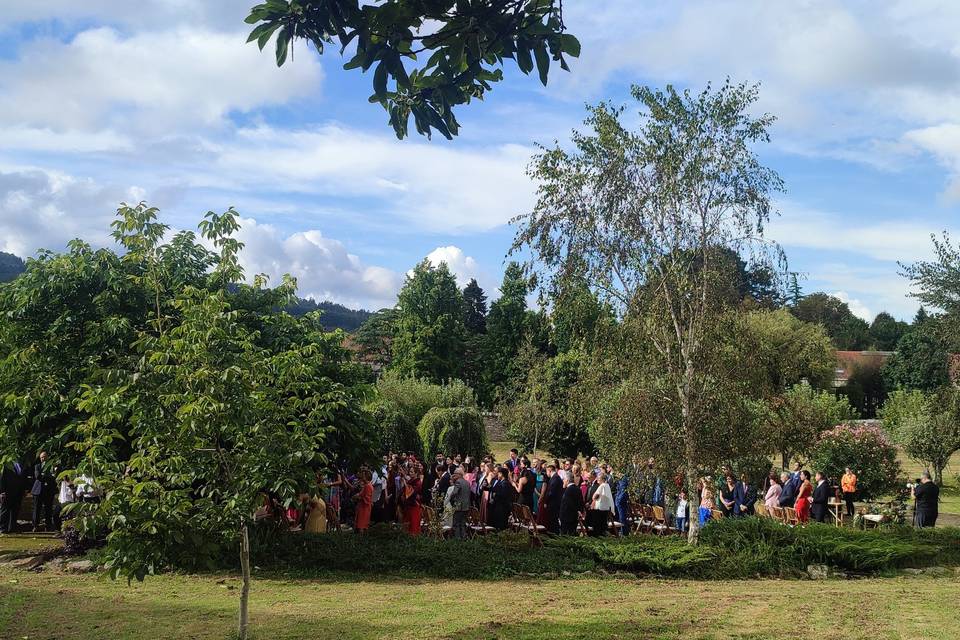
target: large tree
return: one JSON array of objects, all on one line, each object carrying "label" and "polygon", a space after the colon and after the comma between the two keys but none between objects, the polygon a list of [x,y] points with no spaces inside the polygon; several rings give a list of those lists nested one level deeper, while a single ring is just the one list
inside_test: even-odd
[{"label": "large tree", "polygon": [[486,332],[486,323],[488,310],[487,303],[487,296],[474,277],[467,284],[463,291],[464,309],[464,324],[467,331],[474,334],[482,334]]},{"label": "large tree", "polygon": [[905,322],[896,320],[893,316],[886,312],[880,312],[874,319],[870,326],[870,338],[873,348],[882,351],[891,351],[895,349],[898,342],[910,329],[910,325]]},{"label": "large tree", "polygon": [[[778,174],[761,164],[752,149],[753,143],[766,141],[773,116],[750,113],[758,95],[756,87],[727,83],[717,89],[710,87],[700,93],[633,87],[631,92],[640,105],[640,127],[634,132],[626,127],[623,108],[604,103],[591,108],[586,123],[590,132],[574,132],[571,147],[544,148],[532,161],[530,173],[539,186],[535,210],[520,217],[515,249],[527,247],[548,282],[582,273],[594,289],[636,320],[641,333],[650,344],[648,370],[660,380],[656,402],[675,420],[663,426],[678,433],[688,488],[694,490],[698,468],[715,460],[718,451],[711,446],[718,384],[740,376],[737,370],[726,370],[711,338],[718,318],[728,309],[719,292],[727,269],[715,259],[716,247],[726,247],[740,254],[763,255],[762,230],[772,211],[771,193],[782,188]],[[693,543],[699,537],[695,518],[689,534]]]},{"label": "large tree", "polygon": [[854,315],[846,303],[835,297],[822,292],[817,292],[804,297],[791,308],[791,312],[800,319],[808,322],[821,324],[833,341],[837,350],[862,350],[870,347],[869,325],[863,320]]},{"label": "large tree", "polygon": [[[255,276],[253,286],[244,284],[238,258],[242,245],[232,236],[239,226],[237,212],[208,213],[199,227],[212,252],[185,231],[164,242],[168,228],[157,220],[156,208],[121,206],[112,233],[122,251],[97,250],[75,240],[66,254],[44,253],[27,263],[25,274],[3,287],[0,343],[4,356],[0,387],[7,413],[0,429],[3,455],[32,454],[41,446],[71,475],[86,474],[103,492],[101,503],[74,506],[80,529],[108,532],[104,557],[114,577],[141,578],[171,566],[207,566],[223,558],[225,547],[239,548],[244,581],[241,593],[240,637],[245,637],[250,558],[247,531],[266,491],[289,504],[313,484],[314,474],[332,452],[359,461],[368,455],[373,432],[360,401],[359,372],[346,362],[341,333],[325,334],[317,312],[296,319],[280,311],[292,298],[296,283],[286,276],[276,288],[267,289],[265,276]],[[11,375],[20,361],[20,377]]]},{"label": "large tree", "polygon": [[920,327],[906,334],[898,341],[896,353],[887,361],[882,370],[883,377],[889,389],[908,389],[933,390],[946,384],[949,379],[948,369],[949,355],[937,330],[939,326],[938,322],[929,321]]},{"label": "large tree", "polygon": [[767,411],[764,418],[773,451],[780,453],[782,466],[786,470],[791,459],[808,456],[821,433],[843,422],[857,417],[854,409],[845,398],[826,391],[819,391],[808,384],[797,384],[781,394],[770,399],[767,404]]},{"label": "large tree", "polygon": [[479,391],[481,402],[489,407],[498,400],[504,386],[518,374],[515,360],[527,334],[528,318],[526,297],[529,291],[527,279],[520,264],[516,262],[510,262],[506,267],[500,289],[500,297],[492,304],[486,325],[487,331],[482,350],[482,379]]},{"label": "large tree", "polygon": [[464,336],[462,295],[454,277],[445,262],[435,267],[426,258],[415,267],[398,295],[397,312],[394,336],[392,342],[392,369],[403,376],[423,377],[438,383],[459,376],[461,372]]},{"label": "large tree", "polygon": [[565,56],[579,57],[580,43],[565,28],[562,0],[381,0],[374,3],[355,0],[269,0],[253,7],[245,22],[255,25],[247,42],[256,41],[261,51],[276,33],[275,50],[278,67],[292,57],[291,43],[301,39],[313,45],[320,54],[336,40],[342,54],[349,46],[355,55],[344,65],[344,69],[374,69],[372,102],[379,102],[389,114],[389,120],[399,139],[407,135],[409,117],[413,116],[417,132],[428,136],[434,129],[449,139],[459,131],[453,108],[484,96],[494,83],[502,80],[504,63],[511,58],[525,75],[536,69],[542,83],[546,85],[551,62],[568,71]]},{"label": "large tree", "polygon": [[903,448],[904,452],[913,459],[929,468],[933,472],[935,483],[942,485],[944,472],[952,455],[960,449],[960,393],[954,387],[944,387],[936,391],[929,393],[917,390],[900,390],[893,394],[882,412],[884,427]]}]

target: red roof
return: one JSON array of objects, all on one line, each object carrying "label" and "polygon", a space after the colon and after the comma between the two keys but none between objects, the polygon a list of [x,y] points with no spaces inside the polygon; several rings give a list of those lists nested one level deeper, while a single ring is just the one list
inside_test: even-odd
[{"label": "red roof", "polygon": [[879,368],[895,353],[891,351],[836,351],[835,354],[838,362],[834,382],[835,386],[841,386],[847,382],[856,369],[871,368]]}]

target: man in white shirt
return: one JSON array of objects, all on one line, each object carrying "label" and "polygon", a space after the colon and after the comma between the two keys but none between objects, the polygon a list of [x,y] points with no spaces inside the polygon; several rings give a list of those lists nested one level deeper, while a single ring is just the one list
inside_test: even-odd
[{"label": "man in white shirt", "polygon": [[598,471],[596,477],[596,487],[593,491],[591,506],[587,513],[589,531],[591,536],[603,536],[607,535],[610,514],[614,508],[614,503],[612,491],[607,481],[606,474],[602,471]]}]

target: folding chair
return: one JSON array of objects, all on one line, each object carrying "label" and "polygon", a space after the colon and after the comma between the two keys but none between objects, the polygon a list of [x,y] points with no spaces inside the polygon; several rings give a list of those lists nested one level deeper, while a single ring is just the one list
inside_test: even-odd
[{"label": "folding chair", "polygon": [[665,535],[671,532],[671,529],[666,520],[665,510],[660,505],[653,505],[652,508],[654,525],[652,527],[653,532],[658,535]]}]

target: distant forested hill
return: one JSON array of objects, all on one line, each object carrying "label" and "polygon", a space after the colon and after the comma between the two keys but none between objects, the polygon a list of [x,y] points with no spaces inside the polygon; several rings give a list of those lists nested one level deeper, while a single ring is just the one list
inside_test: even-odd
[{"label": "distant forested hill", "polygon": [[0,282],[6,282],[12,280],[25,270],[24,260],[15,255],[4,252],[0,252]]},{"label": "distant forested hill", "polygon": [[321,321],[326,330],[342,329],[348,332],[352,332],[359,328],[373,313],[365,310],[354,310],[337,303],[326,301],[318,303],[312,299],[300,299],[285,309],[292,315],[302,315],[309,312],[318,310],[322,312]]}]

